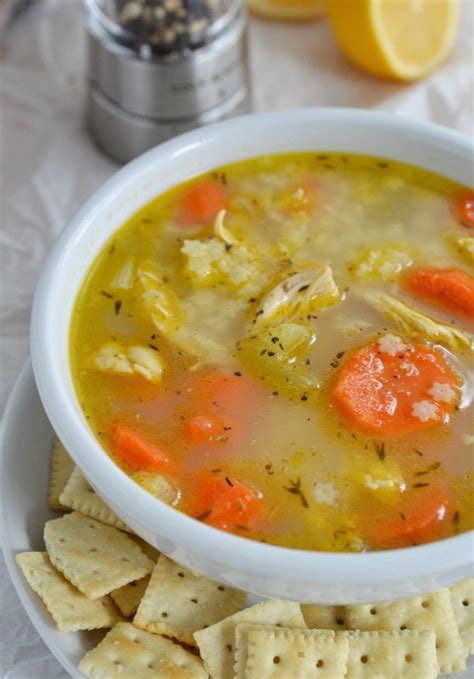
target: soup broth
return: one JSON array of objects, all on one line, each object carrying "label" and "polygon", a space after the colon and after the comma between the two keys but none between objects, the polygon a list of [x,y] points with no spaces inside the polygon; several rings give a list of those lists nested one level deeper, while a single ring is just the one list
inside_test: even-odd
[{"label": "soup broth", "polygon": [[474,278],[468,273],[474,262],[473,197],[466,189],[423,170],[378,158],[333,154],[300,153],[262,157],[224,167],[166,192],[138,211],[106,244],[87,276],[77,299],[71,327],[70,352],[73,379],[85,417],[103,447],[121,468],[152,494],[198,520],[245,537],[293,548],[332,551],[360,551],[401,547],[447,537],[473,528],[472,449]]}]

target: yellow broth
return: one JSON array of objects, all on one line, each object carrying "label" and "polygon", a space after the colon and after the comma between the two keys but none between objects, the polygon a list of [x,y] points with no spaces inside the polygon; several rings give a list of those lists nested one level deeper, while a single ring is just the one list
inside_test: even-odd
[{"label": "yellow broth", "polygon": [[[78,397],[92,431],[110,456],[148,490],[192,516],[243,536],[284,546],[311,550],[358,551],[402,546],[449,536],[473,528],[472,453],[472,351],[466,346],[439,348],[459,380],[461,395],[449,423],[394,438],[364,432],[353,426],[334,406],[331,394],[338,371],[356,350],[390,333],[408,342],[438,347],[432,337],[408,337],[397,324],[367,302],[367,291],[382,291],[465,334],[474,331],[472,319],[410,295],[399,282],[413,266],[426,265],[470,271],[469,253],[459,240],[471,235],[453,216],[452,203],[466,189],[424,170],[389,161],[353,155],[302,153],[256,158],[219,169],[157,197],[128,220],[100,252],[80,290],[72,318],[70,342],[71,369]],[[261,322],[256,315],[265,295],[287,275],[322,264],[330,265],[340,298],[297,319],[313,337],[299,361],[313,388],[287,387],[295,364],[288,366],[283,386],[265,373],[269,357],[242,360],[242,347]],[[203,377],[225,374],[247,383],[232,412],[217,413],[226,431],[196,444],[185,436],[190,417],[208,416],[209,400],[200,395]],[[433,531],[412,534],[386,544],[383,538],[383,516],[401,514],[406,502],[422,503],[440,483],[449,495],[449,510]],[[212,522],[212,509],[195,500],[214,479],[227,480],[233,493],[237,481],[256,495],[262,510],[242,521]],[[223,237],[216,237],[214,219],[183,226],[181,204],[187,191],[204,180],[221,183],[226,196]],[[158,472],[141,474],[136,458],[130,464],[117,453],[111,429],[120,422],[165,451],[172,462]],[[123,357],[130,346],[146,347],[157,355],[164,371],[155,383],[142,374],[117,372],[112,364],[97,359],[103,347],[112,344]],[[162,325],[139,278],[149,271],[172,293],[171,303],[181,307],[175,324]],[[223,252],[206,267],[205,257],[214,246]],[[183,241],[201,241],[200,255]],[[216,502],[222,509],[226,497],[218,494]]]}]

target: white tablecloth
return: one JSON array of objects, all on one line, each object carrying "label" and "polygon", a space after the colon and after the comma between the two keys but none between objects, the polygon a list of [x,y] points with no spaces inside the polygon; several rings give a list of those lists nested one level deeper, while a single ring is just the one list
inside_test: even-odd
[{"label": "white tablecloth", "polygon": [[[79,0],[39,0],[15,25],[0,52],[2,67],[2,85],[0,105],[0,137],[2,152],[0,187],[1,220],[0,225],[0,413],[15,378],[28,354],[28,327],[32,297],[42,261],[55,237],[85,199],[118,167],[97,151],[84,131],[82,115],[85,74],[84,41]],[[335,46],[326,22],[302,25],[277,24],[255,20],[251,22],[250,41],[255,109],[266,110],[305,106],[350,106],[381,109],[446,125],[474,135],[474,0],[465,0],[459,36],[454,53],[442,69],[420,84],[402,85],[379,80],[363,74],[348,64]],[[57,679],[66,675],[41,641],[20,605],[1,559],[0,566],[0,676],[4,679]]]}]

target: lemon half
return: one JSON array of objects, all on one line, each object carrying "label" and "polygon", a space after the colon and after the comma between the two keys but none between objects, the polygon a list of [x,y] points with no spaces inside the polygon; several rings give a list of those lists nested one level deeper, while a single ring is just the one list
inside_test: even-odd
[{"label": "lemon half", "polygon": [[459,8],[458,0],[328,0],[327,5],[329,19],[338,44],[349,59],[366,71],[377,75],[405,81],[416,80],[430,73],[449,53],[454,43],[457,31]]}]

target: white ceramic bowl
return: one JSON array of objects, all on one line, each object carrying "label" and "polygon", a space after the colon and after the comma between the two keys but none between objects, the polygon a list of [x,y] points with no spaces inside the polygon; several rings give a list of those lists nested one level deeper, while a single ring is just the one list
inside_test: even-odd
[{"label": "white ceramic bowl", "polygon": [[400,597],[434,589],[470,575],[473,555],[473,533],[466,533],[435,543],[396,550],[358,554],[321,553],[276,547],[228,534],[196,521],[155,499],[126,476],[103,451],[89,429],[74,392],[68,357],[69,324],[75,297],[92,262],[112,233],[150,199],[186,179],[220,165],[263,154],[294,151],[335,151],[364,154],[404,161],[439,173],[464,184],[472,182],[473,143],[469,138],[444,128],[419,123],[388,115],[359,110],[326,108],[317,110],[302,110],[247,116],[196,130],[163,144],[140,157],[119,171],[90,199],[63,231],[52,250],[41,275],[34,302],[31,332],[31,348],[34,371],[42,402],[55,429],[74,459],[99,493],[121,518],[146,540],[179,562],[215,579],[263,596],[281,597],[308,602],[334,603],[367,602]]}]

